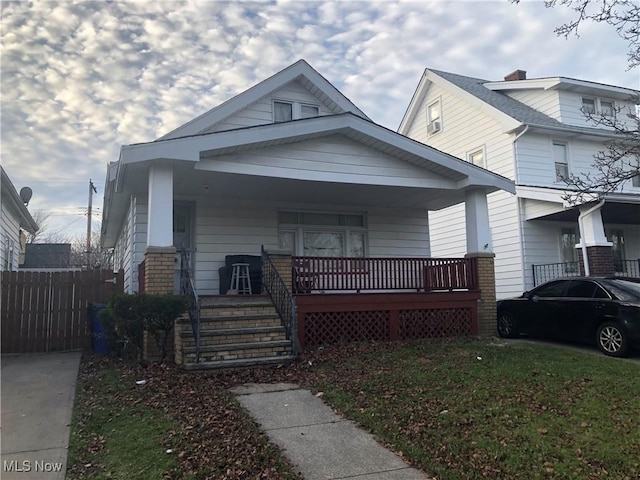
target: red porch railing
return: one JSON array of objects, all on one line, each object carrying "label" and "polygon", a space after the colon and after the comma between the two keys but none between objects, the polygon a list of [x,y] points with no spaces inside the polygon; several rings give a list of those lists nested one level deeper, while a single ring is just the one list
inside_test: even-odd
[{"label": "red porch railing", "polygon": [[293,292],[298,294],[316,291],[374,291],[403,290],[407,291],[462,290],[476,290],[478,285],[475,259],[390,258],[322,257],[293,256],[292,261]]}]

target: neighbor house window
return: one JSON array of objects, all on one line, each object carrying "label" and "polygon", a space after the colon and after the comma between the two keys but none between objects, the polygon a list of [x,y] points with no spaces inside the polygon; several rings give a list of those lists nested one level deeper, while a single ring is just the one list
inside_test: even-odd
[{"label": "neighbor house window", "polygon": [[485,168],[485,155],[484,148],[480,148],[467,154],[467,160],[477,166]]},{"label": "neighbor house window", "polygon": [[289,121],[293,119],[293,104],[286,102],[274,101],[274,122],[282,122]]},{"label": "neighbor house window", "polygon": [[578,273],[579,270],[578,265],[578,252],[575,245],[578,243],[578,236],[575,228],[562,228],[561,231],[560,241],[561,253],[561,260],[564,265],[564,270],[565,274],[571,274]]},{"label": "neighbor house window", "polygon": [[279,247],[292,253],[300,255],[318,257],[364,257],[366,248],[366,230],[365,215],[359,214],[322,213],[312,212],[279,212]]},{"label": "neighbor house window", "polygon": [[588,114],[595,114],[596,112],[596,102],[594,98],[587,98],[583,97],[582,100],[582,109],[583,113]]},{"label": "neighbor house window", "polygon": [[555,182],[564,182],[569,176],[568,162],[567,149],[567,143],[554,141],[553,144],[553,155],[555,167]]},{"label": "neighbor house window", "polygon": [[607,116],[613,117],[614,115],[614,105],[612,101],[601,100],[600,103],[600,108],[602,115]]},{"label": "neighbor house window", "polygon": [[441,111],[441,104],[440,99],[428,105],[427,110],[427,130],[430,135],[438,132],[442,130]]},{"label": "neighbor house window", "polygon": [[640,175],[634,175],[636,176],[632,177],[632,185],[635,187],[640,187]]}]

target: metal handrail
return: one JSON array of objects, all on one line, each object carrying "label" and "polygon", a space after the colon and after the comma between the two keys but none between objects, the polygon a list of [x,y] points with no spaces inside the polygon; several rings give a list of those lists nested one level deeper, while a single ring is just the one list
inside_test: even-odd
[{"label": "metal handrail", "polygon": [[191,265],[190,252],[185,248],[181,248],[180,283],[180,293],[188,298],[189,302],[189,309],[188,311],[193,335],[195,340],[196,348],[195,362],[199,364],[200,356],[200,314],[201,304],[200,299],[196,291],[191,273]]},{"label": "metal handrail", "polygon": [[297,354],[299,349],[297,343],[297,320],[295,299],[291,292],[266,251],[262,245],[261,249],[262,265],[262,282],[273,303],[285,329],[287,337],[291,341],[293,353]]}]

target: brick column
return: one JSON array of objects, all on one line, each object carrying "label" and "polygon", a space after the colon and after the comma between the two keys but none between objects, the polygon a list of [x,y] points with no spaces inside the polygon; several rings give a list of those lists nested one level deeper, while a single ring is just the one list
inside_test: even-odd
[{"label": "brick column", "polygon": [[[158,247],[148,246],[145,255],[145,294],[165,294],[174,292],[175,255],[176,251],[175,247]],[[148,361],[159,361],[161,357],[161,353],[157,346],[154,337],[145,330],[143,340],[143,358]],[[174,338],[170,335],[167,347],[167,361],[173,361]]]},{"label": "brick column", "polygon": [[587,246],[587,255],[589,264],[590,274],[592,276],[613,276],[615,272],[613,254],[613,248],[609,246]]},{"label": "brick column", "polygon": [[495,276],[494,259],[495,255],[492,253],[467,253],[464,258],[476,258],[477,263],[478,281],[481,294],[480,300],[478,306],[478,332],[479,336],[493,336],[496,332],[496,319],[497,315],[496,302],[496,293]]}]

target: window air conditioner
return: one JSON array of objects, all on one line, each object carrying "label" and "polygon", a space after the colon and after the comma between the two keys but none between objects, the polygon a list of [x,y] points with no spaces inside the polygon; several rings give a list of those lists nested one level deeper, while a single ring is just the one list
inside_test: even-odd
[{"label": "window air conditioner", "polygon": [[432,134],[440,131],[441,127],[441,123],[438,121],[432,121],[432,122],[428,124],[427,131],[430,134]]}]

